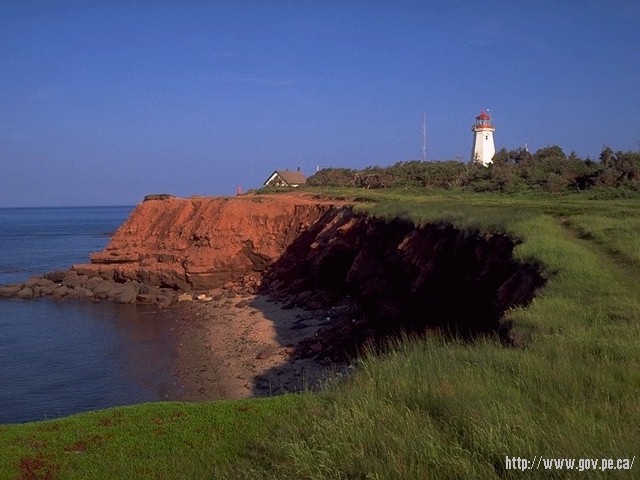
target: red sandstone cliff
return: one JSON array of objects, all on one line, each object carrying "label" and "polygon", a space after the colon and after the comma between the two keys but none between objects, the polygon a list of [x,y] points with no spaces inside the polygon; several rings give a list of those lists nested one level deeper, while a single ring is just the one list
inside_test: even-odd
[{"label": "red sandstone cliff", "polygon": [[250,272],[262,271],[280,256],[299,235],[339,203],[326,200],[320,200],[299,195],[256,195],[227,198],[213,197],[181,199],[173,197],[146,200],[137,206],[128,219],[117,231],[104,251],[92,254],[90,264],[75,265],[73,269],[80,275],[97,276],[118,281],[137,280],[144,284],[190,290],[217,288],[231,280],[235,280]]},{"label": "red sandstone cliff", "polygon": [[427,328],[437,328],[466,335],[498,330],[510,342],[509,326],[501,324],[502,313],[510,307],[527,304],[545,281],[536,265],[513,259],[514,240],[505,234],[462,231],[447,223],[417,226],[403,219],[386,220],[355,212],[348,203],[291,194],[287,195],[258,195],[228,198],[199,198],[181,199],[165,196],[152,196],[141,203],[114,235],[106,249],[91,256],[92,263],[74,266],[72,271],[52,272],[22,284],[0,287],[0,297],[32,298],[36,297],[109,299],[119,303],[147,303],[165,306],[176,300],[177,291],[212,290],[234,280],[245,292],[260,292],[308,309],[331,308],[331,319],[339,312],[345,322],[332,322],[336,336],[327,335],[328,343],[346,351],[356,347],[370,335],[378,336],[400,331],[423,331]]}]

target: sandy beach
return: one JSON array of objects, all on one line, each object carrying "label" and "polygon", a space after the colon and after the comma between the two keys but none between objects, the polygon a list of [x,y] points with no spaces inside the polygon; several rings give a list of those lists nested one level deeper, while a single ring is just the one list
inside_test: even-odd
[{"label": "sandy beach", "polygon": [[193,300],[181,302],[173,307],[180,318],[181,327],[176,375],[184,389],[181,399],[189,401],[201,401],[221,399],[235,399],[276,394],[318,387],[331,373],[345,369],[345,363],[335,363],[314,354],[322,349],[322,344],[314,341],[321,329],[330,325],[333,321],[327,311],[307,311],[270,300],[267,296],[218,291],[212,293],[213,299],[208,301]]}]

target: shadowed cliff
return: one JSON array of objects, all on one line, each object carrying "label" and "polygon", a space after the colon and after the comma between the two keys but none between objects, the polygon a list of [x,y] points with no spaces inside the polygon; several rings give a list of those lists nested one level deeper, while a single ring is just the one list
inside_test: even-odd
[{"label": "shadowed cliff", "polygon": [[545,281],[536,266],[513,259],[514,240],[501,233],[484,234],[459,230],[448,224],[417,226],[408,221],[398,219],[389,221],[355,213],[350,209],[334,209],[299,236],[263,275],[262,291],[293,305],[311,309],[330,309],[334,314],[333,324],[320,336],[321,348],[315,341],[308,345],[306,354],[311,355],[319,351],[335,359],[355,353],[365,341],[382,339],[401,332],[422,333],[429,329],[436,329],[467,338],[486,333],[499,333],[504,340],[510,342],[508,325],[501,325],[500,319],[507,308],[526,305]]}]

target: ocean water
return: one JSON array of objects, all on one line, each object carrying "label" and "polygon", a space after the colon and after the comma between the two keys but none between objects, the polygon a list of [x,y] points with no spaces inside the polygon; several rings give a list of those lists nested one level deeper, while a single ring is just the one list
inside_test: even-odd
[{"label": "ocean water", "polygon": [[[0,300],[0,423],[13,423],[47,419],[119,405],[179,398],[181,388],[172,373],[177,351],[176,326],[171,318],[154,307],[137,305],[121,305],[104,302],[97,304],[87,301],[58,301],[46,299],[26,300]],[[15,283],[35,275],[58,269],[66,269],[75,263],[88,262],[89,253],[105,248],[113,231],[127,218],[133,207],[80,207],[76,208],[34,208],[0,209],[0,284]]]}]

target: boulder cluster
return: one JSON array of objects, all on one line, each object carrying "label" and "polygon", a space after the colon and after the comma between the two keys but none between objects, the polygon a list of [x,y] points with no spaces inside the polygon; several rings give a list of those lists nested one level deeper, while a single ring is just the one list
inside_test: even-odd
[{"label": "boulder cluster", "polygon": [[163,306],[169,305],[175,301],[177,292],[171,289],[156,287],[143,284],[135,280],[120,283],[97,276],[91,277],[79,274],[71,269],[67,271],[54,271],[41,276],[33,277],[24,283],[9,285],[0,287],[0,297],[12,297],[22,299],[26,299],[42,297],[50,297],[54,299],[91,299],[95,301],[106,300],[124,304],[139,303],[153,304]]},{"label": "boulder cluster", "polygon": [[7,298],[28,299],[46,297],[58,300],[67,299],[89,299],[95,302],[99,302],[103,300],[123,304],[147,304],[165,307],[177,302],[197,300],[207,302],[224,296],[254,294],[260,286],[260,279],[258,275],[247,275],[234,282],[229,282],[220,288],[208,290],[190,290],[182,291],[177,289],[145,284],[137,280],[129,280],[118,282],[112,279],[81,274],[73,270],[60,270],[33,277],[23,283],[0,286],[0,298]]}]

